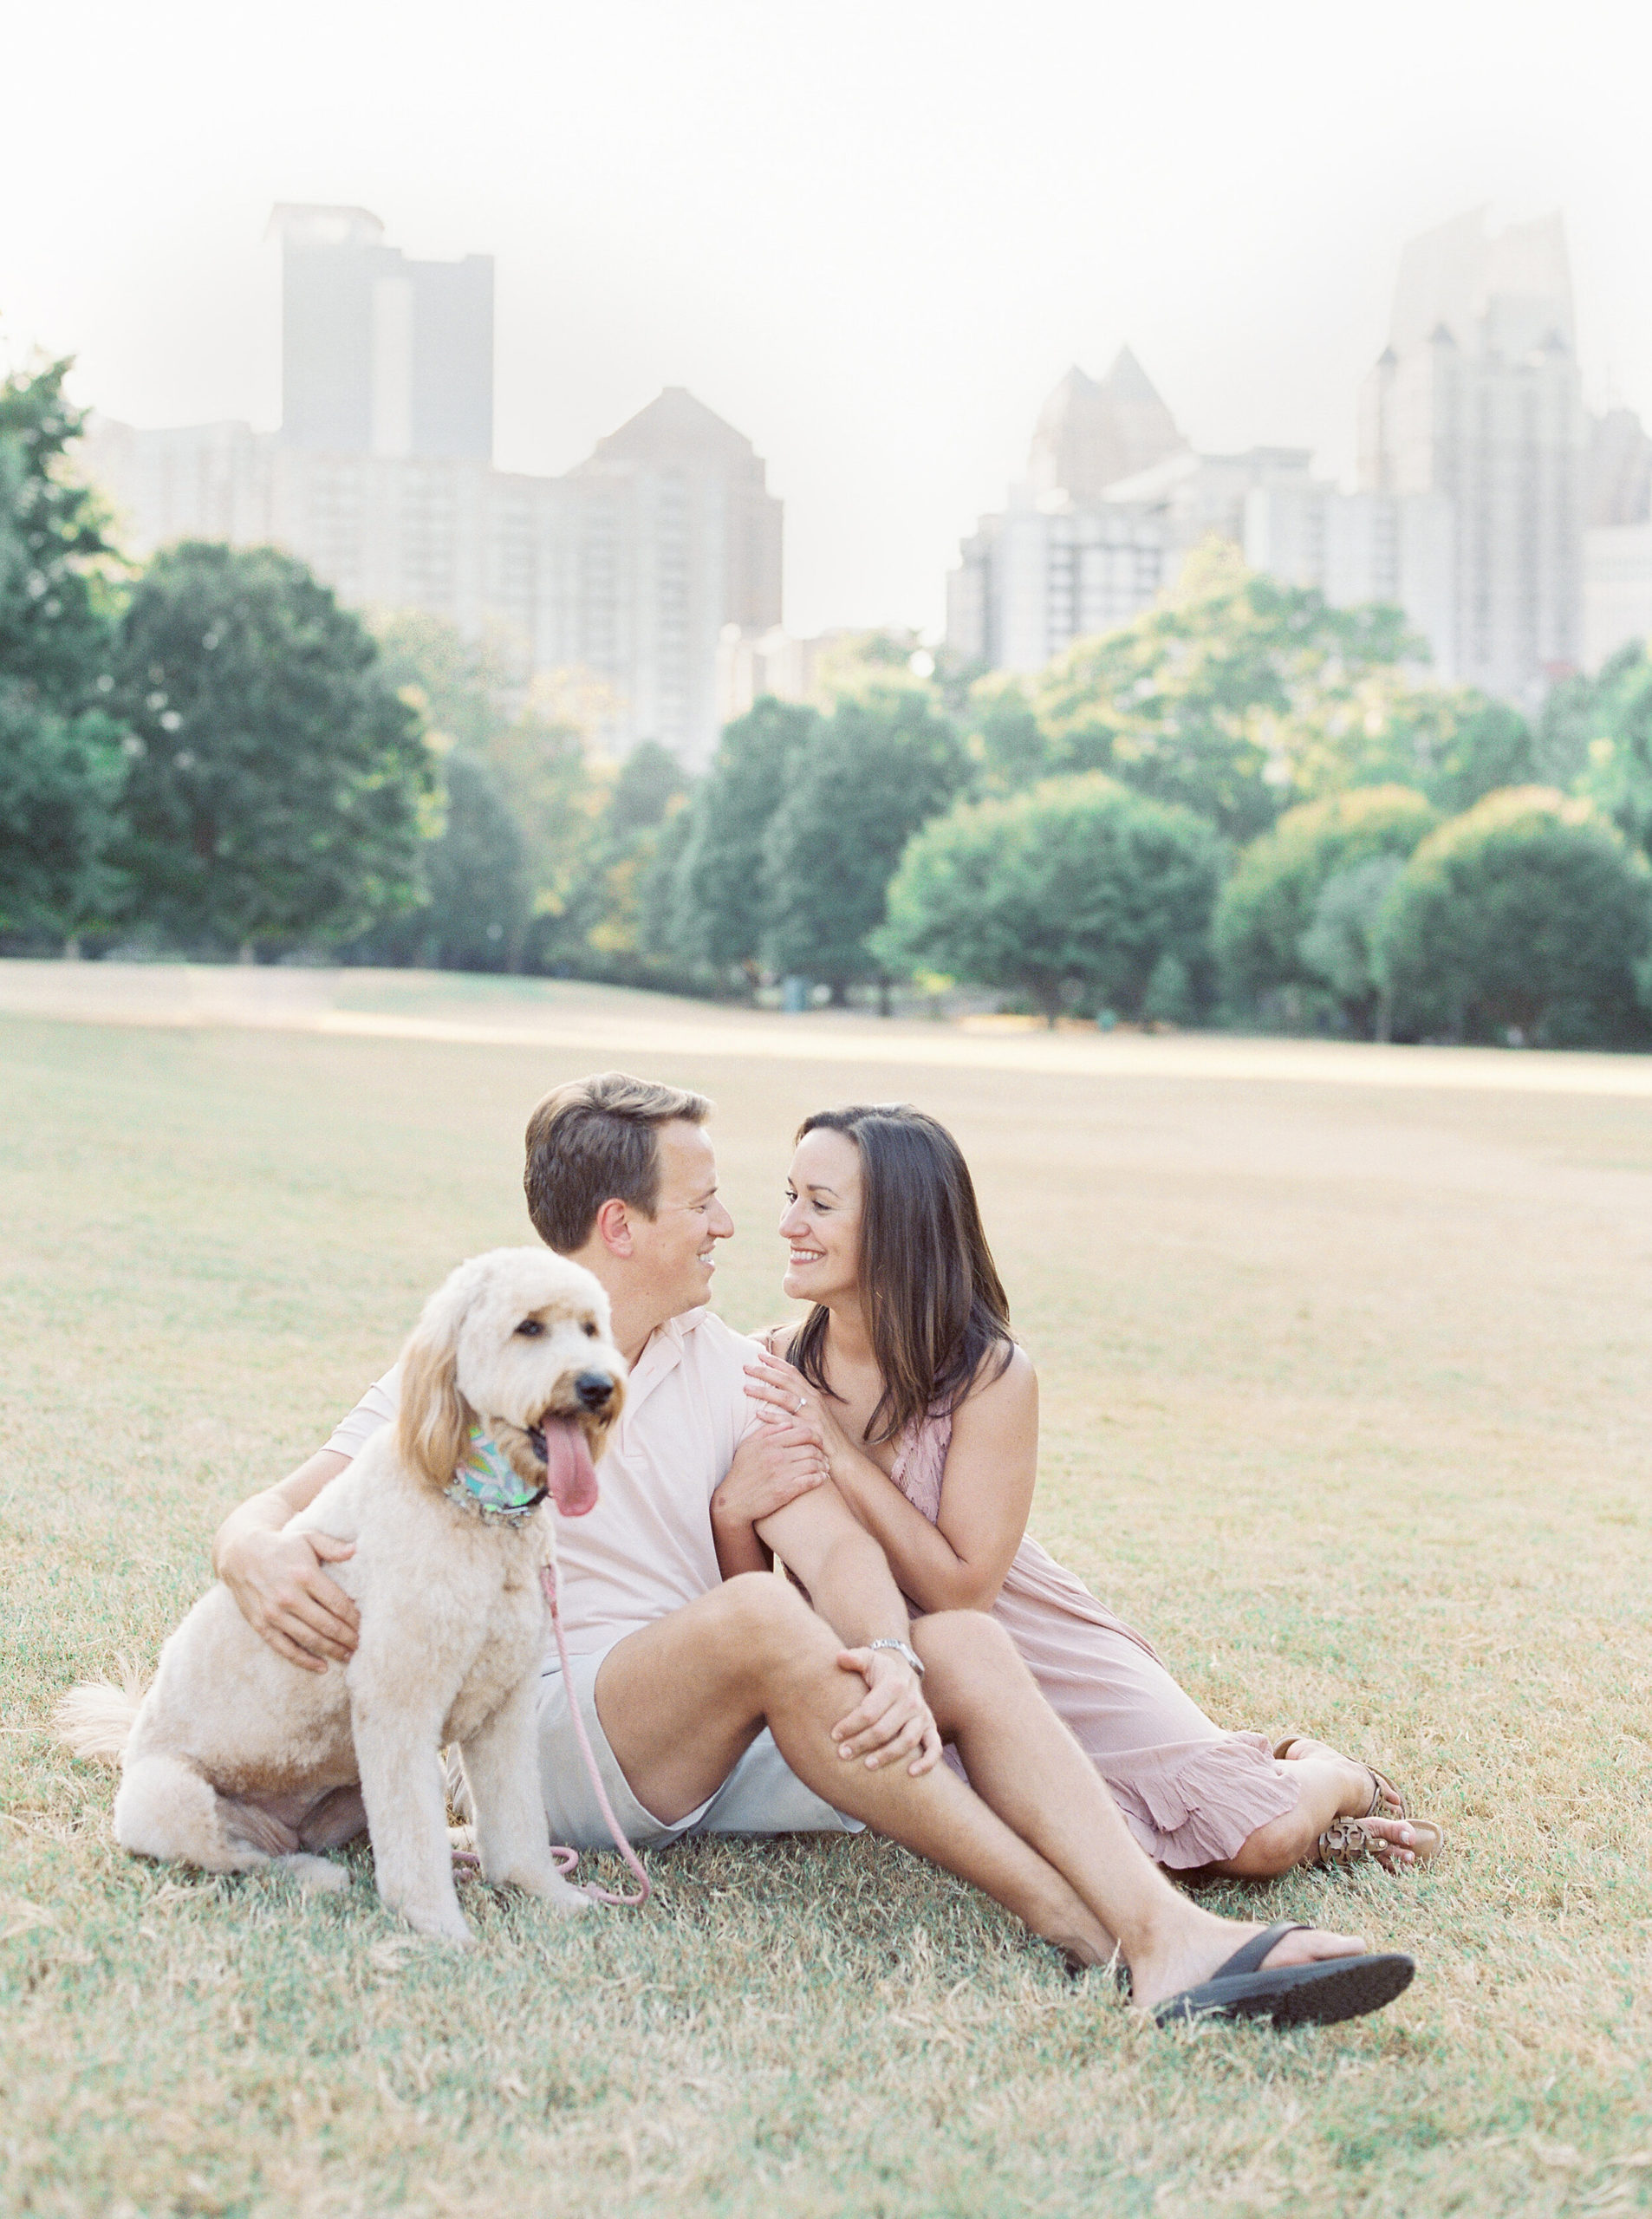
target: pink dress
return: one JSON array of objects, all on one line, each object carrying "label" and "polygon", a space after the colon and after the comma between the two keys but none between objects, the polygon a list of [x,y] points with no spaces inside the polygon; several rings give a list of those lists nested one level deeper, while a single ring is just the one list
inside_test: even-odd
[{"label": "pink dress", "polygon": [[[1106,1781],[1134,1837],[1156,1864],[1186,1871],[1229,1858],[1255,1829],[1297,1808],[1296,1791],[1261,1734],[1224,1731],[1175,1682],[1146,1640],[1109,1611],[1030,1536],[1022,1539],[993,1609],[1053,1709],[1063,1720]],[[901,1440],[890,1476],[901,1493],[932,1524],[937,1521],[952,1427],[950,1415],[932,1415],[910,1426]]]}]

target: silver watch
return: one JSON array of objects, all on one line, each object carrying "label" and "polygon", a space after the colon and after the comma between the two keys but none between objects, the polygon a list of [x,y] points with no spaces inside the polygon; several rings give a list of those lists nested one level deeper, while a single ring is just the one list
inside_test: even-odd
[{"label": "silver watch", "polygon": [[887,1650],[898,1654],[907,1664],[920,1680],[923,1679],[926,1669],[923,1661],[907,1642],[902,1639],[889,1637],[881,1637],[865,1644],[871,1650]]}]

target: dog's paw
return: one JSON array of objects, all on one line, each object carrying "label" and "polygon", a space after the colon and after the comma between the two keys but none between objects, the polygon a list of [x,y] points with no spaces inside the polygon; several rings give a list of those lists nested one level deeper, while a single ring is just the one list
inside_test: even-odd
[{"label": "dog's paw", "polygon": [[476,1947],[476,1937],[463,1914],[457,1911],[413,1910],[403,1904],[396,1907],[400,1916],[420,1937],[425,1940],[441,1943],[462,1950]]},{"label": "dog's paw", "polygon": [[293,1879],[305,1893],[335,1893],[348,1890],[352,1884],[349,1873],[346,1868],[326,1858],[304,1853],[297,1853],[276,1859],[276,1869]]},{"label": "dog's paw", "polygon": [[562,1915],[572,1916],[590,1911],[597,1908],[594,1899],[582,1890],[571,1884],[558,1871],[553,1869],[525,1877],[513,1875],[511,1884],[519,1887],[536,1900]]}]

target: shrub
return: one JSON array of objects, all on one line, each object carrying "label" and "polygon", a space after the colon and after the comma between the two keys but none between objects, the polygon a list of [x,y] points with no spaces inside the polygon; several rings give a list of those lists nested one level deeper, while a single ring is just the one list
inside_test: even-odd
[{"label": "shrub", "polygon": [[[1334,976],[1324,968],[1330,940],[1317,929],[1318,907],[1331,881],[1373,862],[1406,860],[1439,819],[1421,793],[1392,784],[1350,791],[1294,809],[1247,849],[1221,892],[1214,921],[1214,944],[1226,993],[1237,1004],[1253,1003],[1263,995],[1295,986],[1332,993],[1356,1023],[1375,1001],[1375,981],[1352,978],[1345,962]],[[1332,910],[1347,917],[1350,898],[1369,897],[1376,878],[1369,872],[1332,900]]]},{"label": "shrub", "polygon": [[1150,991],[1155,1008],[1190,1014],[1210,985],[1209,925],[1221,868],[1221,847],[1213,829],[1189,810],[1148,800],[1099,772],[1045,782],[1011,799],[962,804],[925,827],[908,845],[889,892],[888,922],[875,944],[893,966],[917,966],[1026,994],[1050,1022],[1079,992],[1130,1017],[1144,1014]]},{"label": "shrub", "polygon": [[1377,955],[1393,999],[1396,1030],[1486,1038],[1516,1026],[1526,1036],[1554,1044],[1628,1039],[1645,1029],[1636,989],[1652,938],[1652,868],[1589,803],[1529,786],[1494,793],[1434,831],[1419,846],[1389,895],[1378,928]]}]

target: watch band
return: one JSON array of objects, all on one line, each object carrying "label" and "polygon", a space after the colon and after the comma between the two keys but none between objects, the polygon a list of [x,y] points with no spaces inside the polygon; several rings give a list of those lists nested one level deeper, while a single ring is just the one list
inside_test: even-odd
[{"label": "watch band", "polygon": [[865,1644],[871,1650],[886,1650],[899,1654],[921,1682],[924,1676],[926,1669],[923,1661],[907,1641],[893,1637],[881,1637]]}]

